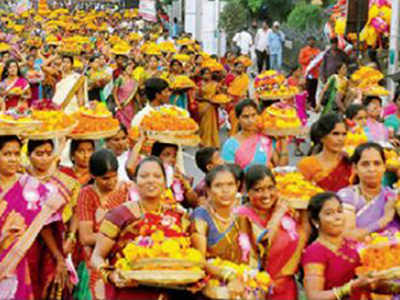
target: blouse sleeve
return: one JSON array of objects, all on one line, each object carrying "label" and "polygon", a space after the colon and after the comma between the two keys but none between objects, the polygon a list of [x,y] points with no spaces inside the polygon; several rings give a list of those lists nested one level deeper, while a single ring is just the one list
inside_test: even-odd
[{"label": "blouse sleeve", "polygon": [[193,212],[191,216],[191,232],[192,234],[197,233],[202,235],[206,235],[207,234],[208,226],[207,218],[206,213],[207,213],[205,209],[201,207],[197,207]]},{"label": "blouse sleeve", "polygon": [[352,187],[348,187],[339,191],[337,194],[341,200],[343,205],[344,209],[350,210],[355,212],[356,210],[356,194],[353,189]]},{"label": "blouse sleeve", "polygon": [[131,222],[134,217],[129,208],[124,204],[109,211],[106,215],[103,221],[100,226],[99,232],[111,239],[115,240],[123,229]]},{"label": "blouse sleeve", "polygon": [[327,266],[327,258],[325,254],[324,253],[322,245],[321,247],[318,243],[314,243],[305,249],[305,250],[302,257],[302,264],[303,268],[307,265],[311,264],[315,265],[319,265],[323,267]]},{"label": "blouse sleeve", "polygon": [[234,140],[235,139],[229,138],[225,143],[223,146],[221,155],[224,161],[228,163],[234,163],[235,161],[235,153],[238,147],[238,143]]}]

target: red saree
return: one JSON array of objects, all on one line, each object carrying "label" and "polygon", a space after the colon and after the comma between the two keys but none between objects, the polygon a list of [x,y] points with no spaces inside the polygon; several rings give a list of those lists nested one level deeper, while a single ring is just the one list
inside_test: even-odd
[{"label": "red saree", "polygon": [[254,209],[250,205],[237,208],[237,212],[242,222],[249,222],[251,230],[250,237],[252,245],[258,245],[258,258],[261,262],[262,267],[269,273],[273,281],[273,285],[269,299],[280,300],[293,299],[297,299],[297,287],[294,279],[294,275],[297,271],[300,263],[301,255],[307,240],[307,233],[301,222],[296,219],[287,213],[283,216],[278,224],[277,231],[272,241],[266,240],[266,232],[274,227],[270,221],[274,218],[272,213],[268,219],[263,220],[259,217]]},{"label": "red saree", "polygon": [[344,156],[340,161],[335,167],[329,170],[324,170],[319,160],[314,156],[310,156],[302,159],[297,165],[298,169],[303,175],[306,179],[315,183],[324,190],[328,191],[337,192],[342,189],[350,185],[350,179],[352,172],[352,168],[350,163]]}]

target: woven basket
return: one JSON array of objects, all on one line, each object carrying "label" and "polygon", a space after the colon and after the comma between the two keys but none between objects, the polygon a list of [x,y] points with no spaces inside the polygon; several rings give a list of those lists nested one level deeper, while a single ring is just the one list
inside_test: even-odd
[{"label": "woven basket", "polygon": [[56,138],[59,138],[67,136],[71,133],[78,124],[78,122],[75,122],[74,124],[66,128],[60,130],[54,131],[50,131],[38,133],[30,133],[28,132],[21,135],[25,138],[27,138],[33,140],[44,140]]},{"label": "woven basket", "polygon": [[185,137],[178,137],[180,136],[172,137],[164,137],[160,136],[156,138],[156,140],[162,143],[165,143],[179,145],[183,146],[196,147],[201,141],[200,137],[198,136],[194,136],[189,138]]},{"label": "woven basket", "polygon": [[69,138],[79,140],[94,140],[108,138],[113,136],[117,134],[120,129],[119,127],[115,128],[116,129],[106,131],[90,132],[86,133],[78,134],[71,133],[73,134],[68,135]]},{"label": "woven basket", "polygon": [[166,258],[149,258],[147,259],[142,259],[137,261],[131,265],[132,270],[140,270],[145,268],[150,269],[167,269],[165,268],[172,269],[186,269],[194,267],[198,267],[203,268],[206,262],[195,262],[187,260],[182,259]]},{"label": "woven basket", "polygon": [[145,134],[150,138],[152,138],[156,139],[160,137],[171,137],[188,136],[196,134],[196,133],[198,130],[197,128],[193,130],[179,130],[173,131],[169,130],[161,131],[157,131],[145,130]]},{"label": "woven basket", "polygon": [[202,279],[205,275],[205,271],[179,270],[147,270],[131,271],[127,271],[119,270],[120,274],[126,281],[126,287],[128,287],[130,282],[135,281],[143,285],[157,285],[170,286],[185,285],[194,283]]},{"label": "woven basket", "polygon": [[295,128],[280,129],[270,128],[266,128],[264,131],[265,134],[269,136],[277,137],[294,136],[303,136],[307,134],[308,132],[308,128],[302,127],[299,127]]}]

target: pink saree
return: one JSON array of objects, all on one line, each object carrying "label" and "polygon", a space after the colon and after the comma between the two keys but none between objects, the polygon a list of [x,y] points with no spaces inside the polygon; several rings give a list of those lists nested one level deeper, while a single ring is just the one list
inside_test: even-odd
[{"label": "pink saree", "polygon": [[0,224],[1,231],[0,236],[0,299],[33,299],[33,293],[27,257],[27,253],[33,243],[43,227],[52,221],[52,216],[63,203],[58,196],[54,188],[42,184],[34,178],[24,174],[12,187],[5,191],[0,191]]},{"label": "pink saree", "polygon": [[268,165],[272,157],[273,149],[272,144],[272,140],[265,136],[258,134],[253,137],[248,139],[240,145],[236,152],[234,164],[238,164],[242,169],[248,168],[251,164],[261,164]]},{"label": "pink saree", "polygon": [[[1,83],[1,88],[7,93],[12,90],[17,88],[21,89],[24,92],[28,89],[30,88],[28,81],[24,78],[20,77],[14,81],[10,83],[5,80]],[[21,99],[21,95],[11,95],[6,97],[6,102],[5,100],[6,106],[6,110],[18,106],[19,102]]]}]

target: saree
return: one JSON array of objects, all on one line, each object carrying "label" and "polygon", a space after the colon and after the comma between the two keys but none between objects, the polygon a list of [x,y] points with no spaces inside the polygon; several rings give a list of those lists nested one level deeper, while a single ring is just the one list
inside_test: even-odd
[{"label": "saree", "polygon": [[[62,198],[59,197],[55,188],[51,186],[46,186],[42,184],[34,178],[24,174],[12,187],[5,191],[1,191],[0,212],[0,227],[2,231],[0,242],[0,299],[33,299],[33,292],[29,267],[28,262],[27,253],[30,248],[43,227],[51,222],[54,214],[63,203]],[[4,237],[5,230],[14,228],[20,230],[21,235],[12,234]]]},{"label": "saree", "polygon": [[234,163],[240,166],[243,170],[247,170],[250,166],[255,164],[270,165],[274,149],[274,145],[273,141],[269,138],[260,134],[256,134],[241,144],[239,142],[236,138],[232,137],[227,140],[223,146],[221,154],[223,160],[230,163]]},{"label": "saree", "polygon": [[84,89],[84,101],[86,104],[88,100],[87,83],[86,77],[74,72],[63,78],[56,84],[56,88],[55,93],[53,97],[53,102],[57,105],[63,108],[66,113],[73,113],[79,110],[79,106],[78,100],[76,95],[79,90],[83,85]]},{"label": "saree", "polygon": [[208,209],[204,207],[197,207],[194,211],[191,217],[192,219],[192,234],[203,230],[200,228],[207,228],[207,258],[214,258],[218,257],[224,260],[228,260],[237,263],[242,263],[242,251],[239,245],[239,238],[240,230],[238,221],[235,219],[225,231],[221,231],[216,223],[213,219]]},{"label": "saree", "polygon": [[[341,247],[338,249],[334,249],[329,245],[317,239],[317,240],[307,247],[304,252],[302,259],[302,267],[309,269],[313,276],[324,276],[324,290],[330,290],[336,287],[340,287],[347,283],[355,277],[355,271],[356,267],[360,266],[360,258],[356,248],[357,244],[350,240],[345,240]],[[350,299],[360,299],[362,294],[358,291],[355,291],[350,295]]]},{"label": "saree", "polygon": [[342,200],[344,208],[353,211],[356,215],[356,224],[357,228],[362,228],[366,229],[370,232],[377,232],[390,231],[395,232],[400,231],[400,222],[397,215],[385,228],[381,228],[379,224],[380,219],[384,216],[386,202],[392,197],[397,197],[394,191],[388,187],[382,187],[382,190],[380,194],[369,202],[365,199],[361,193],[359,186],[350,186],[339,191],[338,195]]},{"label": "saree", "polygon": [[227,75],[227,79],[225,82],[228,86],[228,93],[234,100],[225,106],[229,116],[229,120],[231,125],[231,129],[229,135],[231,136],[237,133],[239,129],[239,124],[236,115],[235,111],[235,107],[240,101],[244,99],[248,96],[250,80],[249,76],[245,73],[235,77],[231,73],[231,76]]},{"label": "saree", "polygon": [[[26,92],[30,87],[28,81],[24,78],[20,77],[16,78],[13,82],[9,83],[5,79],[1,84],[1,89],[2,89],[7,93],[14,89],[19,89],[23,91],[21,92]],[[13,108],[18,106],[20,101],[23,97],[20,95],[8,95],[5,100],[6,110]]]},{"label": "saree", "polygon": [[88,169],[87,171],[88,172],[80,176],[78,176],[72,167],[59,166],[59,171],[64,173],[69,176],[72,177],[78,181],[81,186],[84,186],[91,183],[92,179],[92,177]]},{"label": "saree", "polygon": [[368,141],[379,142],[387,142],[389,138],[389,132],[387,128],[386,128],[384,124],[374,120],[368,119],[364,128],[365,133],[368,139]]},{"label": "saree", "polygon": [[[108,258],[112,265],[116,263],[119,257],[123,257],[123,250],[125,246],[140,236],[151,236],[155,231],[159,230],[163,231],[166,238],[177,236],[185,236],[190,223],[185,212],[176,207],[166,205],[162,205],[159,213],[145,213],[142,208],[140,202],[127,202],[108,212],[100,226],[99,232],[116,242]],[[141,287],[133,288],[119,288],[110,286],[106,291],[106,299],[117,299],[121,300],[128,299],[144,299],[148,300],[165,299],[169,298],[170,292],[162,289]],[[180,298],[170,298],[174,300]]]},{"label": "saree", "polygon": [[[57,189],[57,193],[62,200],[64,204],[57,212],[58,219],[48,225],[52,232],[59,250],[64,256],[66,259],[66,253],[63,253],[63,242],[65,241],[68,230],[68,225],[74,213],[80,189],[80,185],[78,181],[72,177],[58,170],[56,170],[52,175],[40,180],[43,184],[48,184],[53,186]],[[34,288],[34,293],[36,297],[47,298],[49,297],[51,286],[55,278],[57,263],[49,249],[45,246],[36,241],[29,251],[28,257],[32,278],[35,278],[32,281]],[[75,262],[78,262],[78,253],[76,251],[72,254]],[[40,276],[40,282],[38,281],[39,277],[34,277],[34,274],[39,270],[42,276]],[[63,294],[64,296],[68,293],[66,288]],[[27,169],[28,174],[31,172]]]},{"label": "saree", "polygon": [[130,79],[125,81],[120,77],[115,81],[115,86],[118,88],[117,93],[118,99],[121,105],[121,109],[117,110],[115,114],[117,118],[126,128],[130,128],[131,122],[134,116],[139,109],[139,104],[134,99],[135,96],[138,89],[138,83],[134,79]]},{"label": "saree", "polygon": [[343,95],[344,95],[345,92],[347,88],[347,81],[346,79],[342,79],[337,75],[336,74],[331,76],[328,80],[326,84],[328,86],[325,92],[324,97],[321,102],[323,103],[321,103],[324,107],[322,113],[322,115],[324,115],[331,112],[338,112],[339,108],[337,104],[337,98]]},{"label": "saree", "polygon": [[[204,101],[199,101],[198,104],[199,120],[200,118],[199,125],[200,128],[199,133],[202,143],[203,147],[214,147],[219,148],[220,146],[218,118],[217,106],[211,103]],[[205,84],[200,84],[200,93],[202,98],[207,99],[211,99],[216,94],[217,90],[217,83],[213,81]]]},{"label": "saree", "polygon": [[[79,222],[83,222],[87,221],[93,223],[93,232],[98,232],[101,223],[106,212],[120,205],[128,200],[129,191],[131,184],[123,182],[119,184],[115,191],[110,194],[107,199],[101,200],[93,185],[86,186],[81,191],[78,198],[77,211]],[[93,248],[86,246],[83,250],[82,256],[86,263],[86,267],[89,274],[89,285],[91,293],[93,299],[104,299],[105,291],[107,288],[100,274],[90,266],[90,259]]]},{"label": "saree", "polygon": [[351,164],[344,156],[337,165],[329,170],[324,170],[319,160],[314,156],[304,157],[298,164],[297,167],[299,171],[308,181],[312,181],[324,190],[329,191],[336,192],[343,188],[347,187],[350,183],[350,179],[352,174],[352,169]]},{"label": "saree", "polygon": [[[301,224],[288,213],[284,215],[276,225],[272,224],[273,214],[265,220],[261,219],[251,205],[237,207],[236,212],[242,222],[249,224],[243,228],[250,227],[251,229],[247,235],[256,250],[258,248],[257,259],[260,263],[260,266],[266,270],[271,276],[273,282],[274,282],[269,299],[297,299],[297,287],[293,276],[297,273],[301,258],[302,253],[307,241],[307,235],[306,231]],[[266,237],[266,233],[272,230],[277,230],[275,236],[272,241],[268,241]],[[278,226],[277,228],[271,228]]]}]

